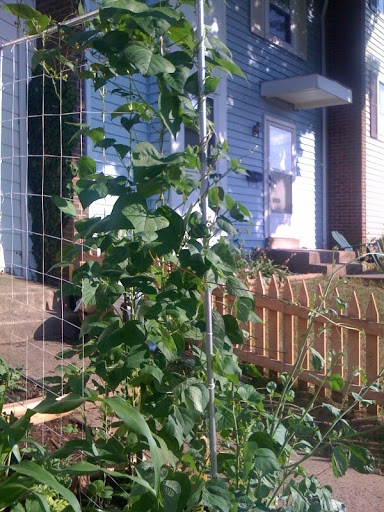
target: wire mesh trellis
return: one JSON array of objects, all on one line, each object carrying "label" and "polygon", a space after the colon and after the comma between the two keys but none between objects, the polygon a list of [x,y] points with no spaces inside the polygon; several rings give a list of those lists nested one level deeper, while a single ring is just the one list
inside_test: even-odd
[{"label": "wire mesh trellis", "polygon": [[[90,148],[82,136],[70,145],[71,135],[86,122],[90,125],[106,126],[110,119],[106,114],[115,109],[106,86],[96,95],[65,69],[59,69],[54,83],[42,67],[32,70],[32,57],[42,41],[28,37],[22,37],[5,43],[0,49],[0,270],[0,356],[10,368],[19,370],[21,377],[12,396],[13,400],[28,400],[37,394],[44,396],[49,382],[55,379],[56,395],[63,395],[64,367],[75,368],[84,363],[66,358],[66,353],[79,338],[80,330],[78,315],[74,310],[74,304],[65,298],[64,288],[69,280],[69,269],[52,269],[52,263],[62,261],[64,248],[73,241],[74,229],[73,219],[65,219],[57,209],[58,221],[56,230],[51,229],[54,194],[65,198],[72,185],[71,168],[81,156],[91,153],[97,164],[97,169],[107,174],[119,174],[123,166],[104,149],[95,150]],[[82,211],[80,203],[69,194],[67,199],[72,199],[79,217],[93,215],[105,215],[110,212],[115,198],[108,197],[97,202],[89,212]],[[82,31],[84,19],[92,17],[94,12],[70,21],[70,25],[76,25]],[[75,100],[68,109],[64,101],[69,89]],[[83,247],[78,260],[84,260],[85,252]],[[52,261],[46,256],[50,251],[56,261]],[[55,435],[61,435],[61,430],[55,427]]]}]

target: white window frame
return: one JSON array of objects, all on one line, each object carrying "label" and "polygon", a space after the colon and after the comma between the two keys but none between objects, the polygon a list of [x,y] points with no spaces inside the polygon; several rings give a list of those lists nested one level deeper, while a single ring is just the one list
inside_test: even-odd
[{"label": "white window frame", "polygon": [[[379,74],[377,77],[377,133],[377,137],[380,141],[384,141],[384,76],[383,74]],[[383,110],[381,113],[380,110],[380,93],[381,87],[379,86],[382,86],[382,93],[383,97],[382,102],[383,106]]]},{"label": "white window frame", "polygon": [[250,0],[251,4],[251,32],[252,32],[266,39],[277,46],[283,48],[305,60],[307,55],[307,15],[306,0],[291,0],[292,5],[291,14],[291,44],[270,33],[270,0]]}]

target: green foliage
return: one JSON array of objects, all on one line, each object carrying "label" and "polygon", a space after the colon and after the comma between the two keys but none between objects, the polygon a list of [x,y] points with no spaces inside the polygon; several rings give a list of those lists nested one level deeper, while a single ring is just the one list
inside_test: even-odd
[{"label": "green foliage", "polygon": [[[203,144],[169,156],[162,151],[167,132],[174,137],[182,123],[197,126],[197,77],[194,71],[199,40],[179,8],[171,4],[149,6],[137,0],[107,0],[87,32],[61,30],[74,58],[88,50],[94,57],[80,77],[90,80],[97,90],[116,76],[126,77],[127,88],[112,91],[122,104],[110,116],[119,121],[130,139],[127,145],[109,137],[102,128],[81,127],[79,135],[88,136],[97,148],[114,148],[125,166],[127,175],[116,178],[96,172],[96,163],[88,156],[78,161],[76,191],[84,208],[108,194],[119,196],[109,216],[78,221],[75,226],[85,246],[102,250],[102,262],[89,261],[73,272],[72,294],[82,294],[84,306],[95,305],[95,313],[86,317],[81,328],[81,343],[67,354],[78,353],[79,365],[71,364],[64,368],[64,392],[69,394],[61,400],[47,399],[21,420],[2,421],[0,446],[4,453],[0,470],[0,504],[4,509],[18,501],[23,508],[33,499],[35,510],[47,510],[45,495],[38,491],[37,483],[46,485],[76,510],[125,510],[135,512],[199,512],[204,510],[232,512],[332,510],[330,490],[304,474],[301,462],[325,446],[332,447],[334,474],[343,474],[349,465],[365,473],[373,466],[369,454],[353,445],[345,434],[345,411],[332,406],[333,420],[328,430],[322,433],[311,415],[314,401],[302,408],[294,403],[294,388],[306,348],[306,343],[291,375],[283,374],[280,389],[274,381],[261,390],[244,381],[234,346],[246,341],[240,323],[260,321],[254,313],[254,297],[240,278],[235,249],[221,230],[234,236],[237,223],[249,221],[249,211],[223,191],[219,184],[223,176],[214,169],[218,158],[228,159],[231,172],[244,172],[239,163],[228,158],[226,143],[217,143],[208,167],[210,219],[207,223],[193,201],[193,193],[201,190],[200,158]],[[51,454],[40,447],[32,455],[21,451],[32,414],[69,412],[90,400],[97,404],[102,422],[97,430],[86,429],[85,439],[70,441]],[[207,356],[200,341],[207,336],[207,322],[202,296],[218,287],[234,296],[234,303],[224,315],[214,309],[212,326],[214,346],[212,363],[216,386],[216,420],[218,451],[218,474],[211,478],[209,466],[211,443],[206,437],[208,422]],[[241,74],[224,45],[209,36],[207,80],[211,91],[218,85],[215,70]],[[149,105],[135,87],[136,75],[148,77],[158,85],[159,97],[156,105]],[[135,140],[135,126],[140,122],[155,125],[159,137],[155,144]],[[62,479],[88,475],[92,481],[82,490],[81,504]],[[71,214],[66,190],[60,195],[55,189],[55,203],[63,212]],[[187,207],[184,215],[169,208],[168,199],[170,192]],[[40,52],[35,59],[48,70],[55,55]],[[344,382],[328,372],[323,381],[330,379],[332,389],[340,390]],[[321,369],[325,361],[312,349],[314,368]],[[121,296],[125,299],[121,316],[111,306]],[[76,249],[68,247],[66,264],[70,263]],[[61,379],[58,388],[52,380],[51,391],[62,393]],[[310,345],[315,313],[306,340]],[[155,195],[155,207],[149,207],[147,199]],[[83,460],[73,463],[73,456],[81,452]],[[248,373],[256,376],[257,370],[249,364]]]},{"label": "green foliage", "polygon": [[264,249],[257,248],[249,255],[245,254],[241,247],[240,250],[236,250],[236,254],[235,256],[239,270],[239,273],[243,280],[250,279],[256,279],[259,272],[260,272],[264,279],[270,279],[274,275],[279,282],[284,281],[290,273],[286,265],[277,265],[269,258],[268,258]]},{"label": "green foliage", "polygon": [[[63,81],[42,74],[43,69],[39,66],[35,71],[29,85],[28,108],[28,150],[29,154],[28,163],[28,184],[31,194],[28,200],[28,206],[32,221],[32,252],[35,258],[38,279],[42,272],[47,272],[57,261],[57,254],[60,248],[60,239],[62,235],[62,230],[74,212],[73,205],[68,206],[73,195],[73,187],[72,182],[74,174],[71,158],[77,144],[77,140],[71,140],[77,128],[70,124],[76,122],[76,98],[71,80]],[[58,201],[66,201],[67,207],[63,211],[63,216],[58,209]]]}]

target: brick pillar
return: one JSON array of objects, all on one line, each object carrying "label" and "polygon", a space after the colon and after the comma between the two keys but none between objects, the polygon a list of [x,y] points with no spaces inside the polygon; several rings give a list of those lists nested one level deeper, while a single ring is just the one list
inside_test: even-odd
[{"label": "brick pillar", "polygon": [[[365,4],[364,0],[330,0],[327,15],[327,75],[352,89],[353,104],[328,108],[327,116],[328,154],[328,199],[329,231],[338,230],[353,244],[363,243],[366,236],[366,187],[365,146],[365,111],[364,88],[365,64],[364,16]],[[330,245],[334,245],[332,239],[329,235]]]}]

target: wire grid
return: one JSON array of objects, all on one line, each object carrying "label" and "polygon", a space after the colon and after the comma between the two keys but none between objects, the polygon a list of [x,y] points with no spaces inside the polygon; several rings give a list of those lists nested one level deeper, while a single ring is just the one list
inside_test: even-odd
[{"label": "wire grid", "polygon": [[[17,384],[14,400],[28,400],[38,394],[45,395],[48,385],[47,377],[59,376],[61,380],[59,395],[63,395],[63,384],[64,366],[73,365],[78,367],[85,364],[84,360],[75,362],[64,358],[65,350],[79,340],[80,330],[77,314],[65,303],[64,287],[68,279],[65,268],[55,275],[43,264],[41,272],[37,271],[31,249],[33,236],[42,238],[42,251],[51,238],[59,241],[61,260],[65,245],[73,241],[66,237],[61,215],[60,237],[54,236],[46,231],[43,205],[47,201],[52,201],[52,196],[44,193],[47,162],[53,158],[58,161],[60,178],[60,197],[63,193],[63,163],[69,159],[73,164],[81,156],[88,154],[96,160],[97,170],[115,175],[124,173],[124,165],[106,150],[102,149],[95,150],[81,137],[74,155],[65,155],[63,149],[63,128],[69,116],[75,116],[79,123],[87,123],[91,126],[102,126],[107,133],[107,124],[111,122],[109,114],[116,108],[106,86],[100,93],[94,93],[83,83],[76,82],[78,97],[76,111],[63,113],[60,100],[59,125],[60,151],[58,155],[45,154],[45,139],[53,134],[46,132],[44,121],[52,114],[45,112],[45,101],[41,102],[42,136],[42,155],[31,155],[28,148],[29,130],[31,116],[28,101],[32,77],[31,59],[37,43],[25,37],[5,44],[0,51],[0,272],[0,356],[12,369],[21,368],[22,385]],[[28,203],[33,195],[28,186],[28,177],[31,157],[41,157],[41,191],[42,233],[33,232]],[[111,211],[115,198],[108,197],[99,201],[87,212],[82,212],[78,202],[73,202],[81,215],[90,216],[100,215],[104,216]],[[65,70],[60,70],[57,93],[62,98]],[[43,92],[50,77],[42,69]],[[84,260],[84,249],[82,245],[80,259]],[[60,435],[55,425],[55,434]],[[50,425],[45,425],[45,433]],[[117,87],[115,82],[110,87]]]}]

